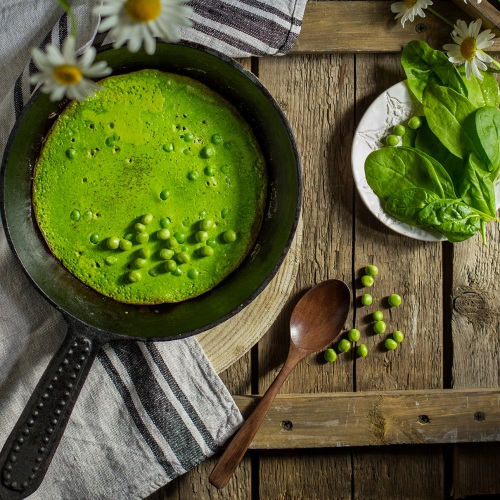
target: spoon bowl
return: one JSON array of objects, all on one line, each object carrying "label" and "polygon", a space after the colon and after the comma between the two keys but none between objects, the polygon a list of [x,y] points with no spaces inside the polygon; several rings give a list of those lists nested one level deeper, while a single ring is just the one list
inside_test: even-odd
[{"label": "spoon bowl", "polygon": [[295,366],[303,359],[310,354],[325,348],[337,338],[345,324],[350,306],[350,291],[346,284],[339,280],[327,280],[320,283],[308,291],[299,301],[293,310],[290,322],[290,345],[287,358],[281,370],[252,413],[244,423],[228,446],[210,475],[209,482],[219,489],[225,487],[249,447],[263,420],[283,383]]}]

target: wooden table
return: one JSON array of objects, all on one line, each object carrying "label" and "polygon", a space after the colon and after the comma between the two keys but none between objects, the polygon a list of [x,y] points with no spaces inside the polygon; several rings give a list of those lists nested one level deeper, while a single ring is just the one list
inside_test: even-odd
[{"label": "wooden table", "polygon": [[[217,458],[213,458],[151,496],[149,500],[226,498],[231,499],[311,499],[354,498],[407,499],[462,498],[469,495],[500,494],[500,333],[499,224],[488,225],[488,246],[482,246],[480,236],[459,244],[421,242],[397,235],[378,222],[366,209],[354,188],[350,159],[353,131],[366,108],[380,92],[404,78],[399,61],[401,47],[411,39],[422,38],[438,49],[448,40],[450,28],[431,15],[402,27],[394,21],[387,2],[310,2],[307,7],[303,30],[293,53],[285,57],[243,60],[274,95],[291,122],[302,159],[304,188],[302,252],[295,287],[281,314],[260,342],[221,375],[243,412],[248,412],[257,396],[265,391],[279,370],[287,354],[289,315],[300,293],[321,280],[334,277],[345,280],[353,291],[353,307],[346,326],[359,328],[370,353],[364,360],[345,353],[334,364],[326,364],[320,356],[310,356],[292,373],[243,462],[225,489],[218,492],[207,480]],[[397,328],[406,332],[406,339],[396,351],[386,352],[381,337],[372,335],[367,313],[382,307],[391,331]],[[374,307],[361,307],[359,278],[365,265],[373,263],[381,269],[373,289]],[[453,3],[436,0],[434,6],[453,20],[466,17]],[[389,310],[382,299],[395,291],[403,295],[403,306]]]}]

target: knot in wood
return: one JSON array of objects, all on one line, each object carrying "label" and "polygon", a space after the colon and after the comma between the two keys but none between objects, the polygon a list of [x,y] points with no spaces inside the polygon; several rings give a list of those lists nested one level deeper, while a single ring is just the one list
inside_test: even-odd
[{"label": "knot in wood", "polygon": [[477,292],[471,291],[466,291],[454,298],[453,306],[456,311],[470,320],[484,322],[488,314],[488,307],[487,302],[484,296]]}]

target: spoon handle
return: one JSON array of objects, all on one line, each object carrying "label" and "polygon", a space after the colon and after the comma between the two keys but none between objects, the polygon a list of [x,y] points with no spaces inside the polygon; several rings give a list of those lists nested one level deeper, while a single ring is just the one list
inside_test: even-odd
[{"label": "spoon handle", "polygon": [[292,344],[287,360],[279,373],[260,401],[251,414],[246,420],[222,455],[212,472],[209,478],[210,483],[218,489],[224,488],[238,466],[246,452],[272,404],[281,386],[289,374],[302,358],[303,359],[308,353],[297,348]]}]

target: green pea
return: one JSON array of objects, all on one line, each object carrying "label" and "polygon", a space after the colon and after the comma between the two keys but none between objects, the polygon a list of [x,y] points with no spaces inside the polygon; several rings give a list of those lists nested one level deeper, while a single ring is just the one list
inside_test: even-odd
[{"label": "green pea", "polygon": [[173,260],[168,260],[165,264],[167,271],[171,272],[177,269],[177,263]]},{"label": "green pea", "polygon": [[117,258],[113,256],[109,256],[105,258],[105,263],[110,266],[115,264],[117,262]]},{"label": "green pea", "polygon": [[382,311],[378,310],[373,313],[373,319],[376,321],[382,321],[384,317],[384,315]]},{"label": "green pea", "polygon": [[196,234],[196,240],[199,242],[205,242],[208,238],[209,237],[208,232],[204,231],[198,231]]},{"label": "green pea", "polygon": [[205,218],[207,214],[205,210],[203,210],[199,212],[198,215],[200,219],[204,219]]},{"label": "green pea", "polygon": [[386,323],[383,321],[378,321],[374,323],[373,328],[375,332],[375,333],[380,334],[385,332],[386,328]]},{"label": "green pea", "polygon": [[398,344],[396,341],[390,338],[389,338],[385,340],[385,347],[389,350],[393,350],[397,348]]},{"label": "green pea", "polygon": [[374,282],[373,276],[365,275],[361,277],[361,282],[364,287],[369,287],[373,286]]},{"label": "green pea", "polygon": [[200,152],[200,156],[205,159],[210,157],[213,155],[214,151],[210,146],[206,146],[202,148]]},{"label": "green pea", "polygon": [[207,245],[213,248],[215,248],[218,244],[216,239],[212,238],[210,239],[208,239],[206,243],[207,243]]},{"label": "green pea", "polygon": [[138,271],[136,270],[129,272],[128,277],[129,281],[135,283],[135,282],[139,282],[142,278],[142,274]]},{"label": "green pea", "polygon": [[140,252],[139,252],[142,257],[146,259],[150,258],[150,257],[152,253],[151,249],[148,247],[144,247],[140,249]]},{"label": "green pea", "polygon": [[177,247],[179,243],[178,243],[177,239],[173,236],[171,236],[166,242],[167,247],[171,249],[173,249]]},{"label": "green pea", "polygon": [[200,251],[203,256],[209,256],[213,255],[214,251],[212,247],[209,246],[205,246],[201,248]]},{"label": "green pea", "polygon": [[339,342],[338,346],[338,350],[341,352],[345,353],[349,351],[351,347],[351,343],[347,339],[343,339]]},{"label": "green pea", "polygon": [[137,258],[136,260],[135,258],[134,265],[138,268],[142,268],[146,267],[147,263],[147,260],[143,258]]},{"label": "green pea", "polygon": [[84,213],[82,217],[85,222],[90,222],[92,219],[93,215],[91,211],[88,211]]},{"label": "green pea", "polygon": [[194,135],[192,133],[186,132],[183,136],[184,141],[187,142],[191,142],[193,141]]},{"label": "green pea", "polygon": [[74,159],[76,155],[76,151],[72,148],[68,148],[70,149],[66,150],[66,155],[68,159]]},{"label": "green pea", "polygon": [[377,266],[373,265],[369,265],[365,267],[365,274],[371,276],[375,276],[377,275],[379,271]]},{"label": "green pea", "polygon": [[174,256],[174,252],[173,250],[164,248],[160,250],[160,258],[164,260],[170,260]]},{"label": "green pea", "polygon": [[389,146],[397,146],[399,142],[399,137],[395,135],[391,134],[386,137],[386,144]]},{"label": "green pea", "polygon": [[330,349],[326,349],[324,353],[324,357],[327,362],[333,362],[337,359],[337,355],[334,349],[332,348],[328,348]]},{"label": "green pea", "polygon": [[421,127],[422,123],[422,121],[420,117],[418,116],[414,116],[409,119],[408,124],[409,128],[416,130],[417,129]]},{"label": "green pea", "polygon": [[110,249],[118,249],[120,244],[120,238],[114,236],[107,239],[107,247]]},{"label": "green pea", "polygon": [[402,301],[401,296],[397,294],[391,294],[388,298],[388,302],[391,307],[396,307],[400,305]]},{"label": "green pea", "polygon": [[147,243],[149,240],[149,234],[145,232],[141,232],[136,235],[136,239],[138,243],[143,244]]},{"label": "green pea", "polygon": [[133,233],[128,233],[124,235],[123,239],[129,240],[132,241],[134,236]]},{"label": "green pea", "polygon": [[106,138],[105,142],[108,147],[112,147],[116,144],[116,140],[115,137],[111,136],[110,136]]},{"label": "green pea", "polygon": [[190,224],[190,220],[189,218],[185,218],[182,222],[182,226],[186,228],[188,228]]},{"label": "green pea", "polygon": [[237,237],[236,232],[232,230],[229,230],[223,233],[223,237],[224,241],[228,243],[236,241]]},{"label": "green pea", "polygon": [[176,267],[176,269],[172,271],[172,274],[179,277],[180,276],[184,273],[183,272],[181,268],[180,267]]},{"label": "green pea", "polygon": [[360,336],[360,331],[357,329],[351,329],[348,333],[348,337],[351,342],[356,342],[359,340]]},{"label": "green pea", "polygon": [[188,179],[192,181],[196,180],[199,176],[198,172],[194,170],[188,173]]},{"label": "green pea", "polygon": [[190,257],[188,253],[184,252],[180,252],[177,254],[177,258],[180,264],[181,263],[187,263],[190,261]]},{"label": "green pea", "polygon": [[169,229],[165,228],[163,228],[157,232],[157,238],[161,240],[167,240],[169,239],[171,234]]},{"label": "green pea", "polygon": [[185,233],[180,232],[176,232],[174,235],[175,238],[179,244],[181,244],[185,242],[186,237]]},{"label": "green pea", "polygon": [[211,142],[215,145],[217,145],[221,144],[223,140],[221,136],[218,134],[213,134],[211,138]]},{"label": "green pea", "polygon": [[183,245],[180,250],[182,252],[187,252],[185,253],[189,252],[189,247],[187,245]]},{"label": "green pea", "polygon": [[153,277],[157,277],[160,273],[159,269],[157,267],[153,267],[148,270],[148,274]]},{"label": "green pea", "polygon": [[132,242],[130,240],[122,239],[119,244],[120,248],[125,251],[127,251],[131,250],[132,246]]},{"label": "green pea", "polygon": [[92,233],[90,237],[90,242],[93,244],[97,244],[99,241],[99,235],[96,233]]},{"label": "green pea", "polygon": [[220,169],[222,173],[227,174],[230,172],[230,167],[227,165],[223,165]]},{"label": "green pea", "polygon": [[146,226],[143,224],[139,222],[135,224],[134,227],[136,231],[141,233],[146,231]]},{"label": "green pea", "polygon": [[368,349],[366,345],[364,344],[360,344],[357,348],[357,352],[358,356],[362,357],[366,357],[368,354]]},{"label": "green pea", "polygon": [[160,192],[159,196],[161,200],[166,200],[168,199],[170,195],[170,191],[167,189],[165,189]]},{"label": "green pea", "polygon": [[199,271],[195,269],[190,269],[187,274],[188,278],[192,279],[192,280],[196,279],[199,275]]},{"label": "green pea", "polygon": [[213,176],[215,172],[213,167],[209,166],[206,166],[204,170],[205,175],[209,176]]},{"label": "green pea", "polygon": [[361,301],[362,305],[367,306],[371,305],[373,301],[373,299],[372,295],[368,294],[363,294],[361,298]]},{"label": "green pea", "polygon": [[229,209],[227,208],[225,208],[221,210],[221,216],[222,218],[226,218],[229,214]]},{"label": "green pea", "polygon": [[200,229],[203,231],[208,231],[213,228],[214,224],[213,220],[204,218],[206,219],[201,220],[199,224]]},{"label": "green pea", "polygon": [[393,127],[393,133],[398,136],[402,136],[404,135],[406,130],[404,126],[405,125],[398,124]]},{"label": "green pea", "polygon": [[142,222],[145,226],[146,225],[150,224],[153,220],[153,215],[149,213],[142,216]]},{"label": "green pea", "polygon": [[162,228],[166,228],[170,225],[171,221],[170,218],[166,217],[165,217],[160,220],[160,225]]},{"label": "green pea", "polygon": [[75,209],[70,213],[70,217],[73,221],[77,222],[79,221],[81,216],[80,211]]},{"label": "green pea", "polygon": [[173,152],[174,150],[174,145],[172,143],[168,143],[163,145],[163,150],[166,152]]},{"label": "green pea", "polygon": [[395,331],[393,334],[393,338],[397,343],[401,343],[404,339],[405,336],[404,336],[403,332],[399,331]]}]

